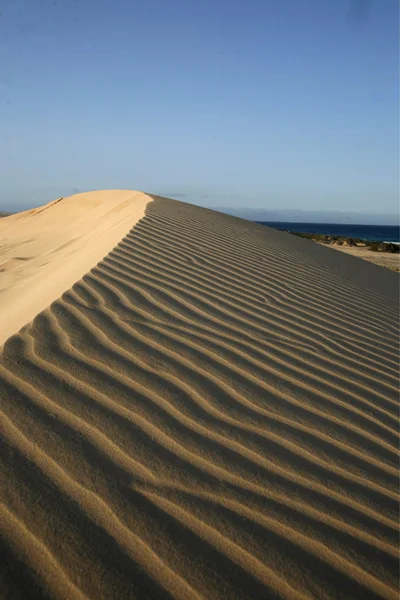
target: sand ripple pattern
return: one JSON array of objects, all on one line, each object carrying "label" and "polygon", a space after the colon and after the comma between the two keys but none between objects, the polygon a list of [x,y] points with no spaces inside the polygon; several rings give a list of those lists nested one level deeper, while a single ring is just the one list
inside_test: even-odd
[{"label": "sand ripple pattern", "polygon": [[397,598],[398,566],[398,384],[397,274],[294,237],[190,205],[154,197],[144,217],[102,262],[3,346],[0,359],[0,598],[119,599],[348,599]]}]

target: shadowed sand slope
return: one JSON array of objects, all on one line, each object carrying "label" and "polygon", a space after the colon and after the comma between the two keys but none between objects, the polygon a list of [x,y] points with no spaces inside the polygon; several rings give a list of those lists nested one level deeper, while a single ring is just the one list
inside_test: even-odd
[{"label": "shadowed sand slope", "polygon": [[5,598],[118,599],[347,599],[397,598],[398,486],[398,385],[397,274],[284,233],[179,202],[153,197],[143,217],[110,254],[3,346],[0,361],[1,412],[0,417],[0,595]]}]

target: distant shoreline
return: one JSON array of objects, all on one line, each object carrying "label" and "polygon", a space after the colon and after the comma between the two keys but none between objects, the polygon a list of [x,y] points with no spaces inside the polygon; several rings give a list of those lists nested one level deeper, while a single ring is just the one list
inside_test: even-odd
[{"label": "distant shoreline", "polygon": [[345,253],[397,272],[400,272],[400,245],[395,242],[384,242],[363,240],[359,238],[347,238],[343,236],[337,236],[318,234],[312,234],[296,232],[286,232],[306,239]]},{"label": "distant shoreline", "polygon": [[357,243],[361,243],[366,242],[370,243],[374,242],[379,243],[400,243],[400,227],[397,225],[373,225],[351,224],[331,223],[289,222],[256,221],[260,224],[276,229],[293,233],[302,234],[306,237],[309,236],[317,241],[324,241],[329,242],[328,237],[339,239],[353,240]]},{"label": "distant shoreline", "polygon": [[374,252],[379,252],[400,253],[400,246],[398,242],[389,242],[381,240],[367,240],[359,238],[354,238],[342,236],[296,232],[288,232],[288,233],[327,245],[354,247],[362,247]]},{"label": "distant shoreline", "polygon": [[[311,224],[273,223],[259,222],[259,224],[266,226],[318,243],[362,259],[393,271],[400,272],[400,245],[398,241],[398,227],[394,226],[354,226],[350,225],[344,226],[337,224],[331,226],[328,224]],[[357,230],[361,233],[367,231],[367,235],[378,231],[382,234],[382,238],[389,238],[389,240],[385,239],[376,239],[377,235],[374,235],[375,239],[367,239],[364,237],[355,237],[343,235],[335,235],[326,232],[320,233],[291,230],[294,228],[310,227],[327,229],[333,227],[343,231],[343,227],[349,230]]]}]

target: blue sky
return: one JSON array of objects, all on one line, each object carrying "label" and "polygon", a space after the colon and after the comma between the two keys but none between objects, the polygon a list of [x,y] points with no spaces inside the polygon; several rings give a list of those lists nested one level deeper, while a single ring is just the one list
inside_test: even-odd
[{"label": "blue sky", "polygon": [[0,4],[0,52],[4,59],[0,75],[0,207],[16,209],[46,202],[58,196],[91,189],[130,188],[173,196],[209,206],[237,206],[389,213],[398,211],[399,176],[398,71],[398,0],[166,0],[15,0]]}]

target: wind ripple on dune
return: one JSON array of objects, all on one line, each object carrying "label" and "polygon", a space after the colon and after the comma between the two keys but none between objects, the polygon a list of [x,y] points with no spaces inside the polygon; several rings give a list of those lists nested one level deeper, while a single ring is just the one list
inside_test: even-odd
[{"label": "wind ripple on dune", "polygon": [[65,598],[297,599],[326,598],[350,599],[397,598],[398,482],[398,346],[396,274],[277,231],[178,202],[154,197],[141,221],[100,264],[2,346],[0,361],[0,542],[4,568],[0,572],[0,589],[10,597]]}]

